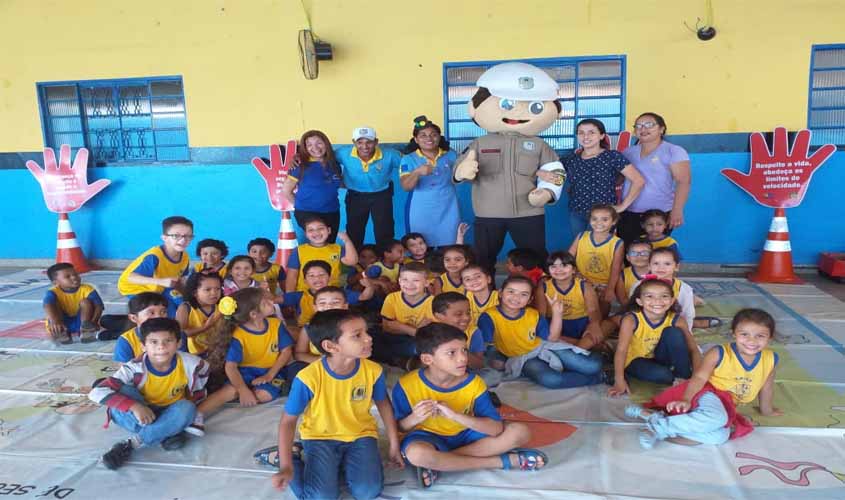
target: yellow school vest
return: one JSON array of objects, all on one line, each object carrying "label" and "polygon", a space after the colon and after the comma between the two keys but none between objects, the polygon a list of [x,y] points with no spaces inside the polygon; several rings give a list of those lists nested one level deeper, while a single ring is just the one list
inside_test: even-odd
[{"label": "yellow school vest", "polygon": [[[431,382],[424,378],[423,370],[419,369],[406,374],[400,379],[398,383],[406,396],[411,409],[419,402],[423,400],[433,400],[446,405],[457,413],[474,416],[473,408],[477,399],[487,392],[487,387],[480,377],[473,374],[468,374],[468,378],[457,386],[445,391],[435,386]],[[453,436],[468,428],[443,416],[430,416],[417,426],[414,430],[422,430],[442,436]]]},{"label": "yellow school vest", "polygon": [[134,295],[144,292],[152,292],[161,293],[165,288],[157,285],[141,285],[130,283],[128,278],[148,255],[152,255],[157,257],[158,262],[153,275],[154,278],[168,278],[177,279],[182,277],[186,272],[190,264],[190,260],[187,252],[183,252],[179,261],[175,262],[171,261],[164,252],[162,246],[156,246],[143,253],[137,258],[123,271],[118,280],[118,291],[123,295]]},{"label": "yellow school vest", "polygon": [[307,291],[308,287],[304,280],[304,267],[309,261],[320,260],[330,263],[331,269],[329,285],[334,286],[340,286],[341,264],[341,246],[336,243],[328,243],[321,247],[315,247],[309,244],[302,244],[297,247],[295,251],[298,252],[299,266],[300,264],[297,282],[297,291]]},{"label": "yellow school vest", "polygon": [[[563,302],[563,320],[570,320],[579,319],[587,316],[587,312],[584,297],[584,293],[585,281],[579,278],[573,278],[572,282],[568,288],[564,290],[560,289],[553,279],[550,278],[543,281],[543,290],[546,297],[552,300],[558,299]],[[552,317],[551,309],[549,305],[547,316]]]},{"label": "yellow school vest", "polygon": [[277,264],[271,264],[265,271],[261,272],[255,271],[250,277],[259,284],[264,281],[268,282],[268,287],[271,293],[275,296],[279,294],[279,276],[282,268]]},{"label": "yellow school vest", "polygon": [[[191,354],[202,354],[208,349],[210,336],[212,328],[205,331],[197,335],[187,338],[188,349]],[[212,316],[216,309],[216,305],[210,314],[205,313],[201,308],[194,308],[188,305],[189,311],[186,329],[192,329],[202,327],[210,316]]]},{"label": "yellow school vest", "polygon": [[168,406],[180,400],[185,398],[188,382],[188,380],[181,357],[175,354],[174,359],[175,362],[168,373],[158,373],[154,372],[146,357],[143,359],[146,364],[146,378],[139,390],[143,396],[145,401],[148,405],[159,406]]},{"label": "yellow school vest", "polygon": [[360,359],[355,373],[341,378],[331,374],[324,357],[301,370],[296,377],[314,394],[302,415],[299,431],[302,439],[320,439],[350,442],[363,437],[378,437],[377,424],[371,412],[374,385],[383,373],[383,368],[378,364],[367,359]]},{"label": "yellow school vest", "polygon": [[462,283],[463,282],[453,283],[447,272],[443,272],[438,279],[439,279],[441,287],[441,293],[450,292],[455,292],[463,294],[467,294]]},{"label": "yellow school vest", "polygon": [[715,347],[721,351],[720,360],[708,381],[718,389],[730,392],[735,403],[750,403],[755,399],[778,362],[777,354],[767,348],[757,354],[756,358],[750,365],[746,365],[737,350],[735,343],[728,343]]},{"label": "yellow school vest", "polygon": [[542,340],[537,334],[536,329],[540,318],[537,310],[531,307],[526,308],[517,318],[510,318],[504,315],[498,307],[487,310],[486,314],[491,318],[494,329],[494,344],[497,350],[508,357],[520,356],[533,350],[541,344]]},{"label": "yellow school vest", "polygon": [[611,267],[615,251],[619,244],[621,244],[621,239],[611,234],[604,242],[595,242],[592,238],[592,231],[585,231],[580,235],[576,248],[576,266],[579,272],[589,281],[594,284],[608,285],[610,279]]},{"label": "yellow school vest", "polygon": [[470,305],[471,321],[467,331],[471,333],[474,332],[477,326],[478,319],[481,315],[483,313],[498,306],[499,302],[498,290],[494,290],[489,294],[487,301],[483,303],[479,302],[472,292],[466,292],[466,295],[469,301]]},{"label": "yellow school vest", "polygon": [[625,267],[622,274],[624,288],[626,297],[630,297],[633,288],[637,283],[643,279],[643,277],[638,275],[634,270],[633,267]]},{"label": "yellow school vest", "polygon": [[625,364],[626,368],[635,358],[653,358],[655,348],[661,337],[663,330],[668,327],[674,326],[677,318],[674,312],[668,312],[663,319],[655,324],[650,323],[643,313],[641,312],[628,313],[634,317],[636,323],[634,331],[629,344]]}]

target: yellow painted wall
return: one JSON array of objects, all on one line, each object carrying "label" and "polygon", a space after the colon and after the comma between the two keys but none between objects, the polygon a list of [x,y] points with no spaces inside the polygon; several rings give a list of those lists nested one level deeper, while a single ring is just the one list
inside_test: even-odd
[{"label": "yellow painted wall", "polygon": [[[780,123],[792,129],[805,126],[811,44],[845,42],[845,1],[833,0],[713,0],[717,38],[703,43],[683,26],[705,16],[705,0],[429,0],[425,1],[385,0],[152,0],[133,2],[98,0],[0,0],[0,151],[33,151],[43,146],[35,82],[65,80],[180,75],[184,76],[190,143],[192,147],[258,145],[294,136],[309,128],[323,128],[335,142],[348,142],[351,129],[361,123],[376,126],[384,142],[403,142],[409,135],[411,118],[422,113],[442,121],[442,62],[522,58],[624,54],[628,56],[627,97],[628,126],[636,114],[649,109],[665,114],[671,133],[710,133],[767,130]],[[335,60],[321,65],[320,79],[308,82],[300,75],[296,32],[307,26],[303,3],[316,33],[334,46]]]}]

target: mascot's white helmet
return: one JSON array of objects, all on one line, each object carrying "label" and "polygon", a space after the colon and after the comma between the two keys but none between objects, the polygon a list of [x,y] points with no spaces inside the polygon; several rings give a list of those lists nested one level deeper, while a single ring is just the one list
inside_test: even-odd
[{"label": "mascot's white helmet", "polygon": [[518,62],[508,62],[491,67],[482,74],[477,82],[476,86],[488,88],[490,95],[520,101],[553,101],[557,99],[559,86],[557,82],[541,69],[529,64]]}]

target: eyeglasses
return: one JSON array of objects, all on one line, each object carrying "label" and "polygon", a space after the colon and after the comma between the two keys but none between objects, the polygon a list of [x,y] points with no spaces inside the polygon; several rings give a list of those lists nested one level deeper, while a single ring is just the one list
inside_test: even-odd
[{"label": "eyeglasses", "polygon": [[190,240],[194,238],[194,234],[165,234],[165,236],[170,238],[176,241],[185,240]]},{"label": "eyeglasses", "polygon": [[626,253],[628,254],[627,255],[631,257],[647,257],[651,255],[651,251],[630,251]]},{"label": "eyeglasses", "polygon": [[641,128],[647,129],[651,129],[653,128],[658,124],[654,121],[647,121],[649,122],[644,122],[636,124],[632,127],[636,130],[643,129]]}]

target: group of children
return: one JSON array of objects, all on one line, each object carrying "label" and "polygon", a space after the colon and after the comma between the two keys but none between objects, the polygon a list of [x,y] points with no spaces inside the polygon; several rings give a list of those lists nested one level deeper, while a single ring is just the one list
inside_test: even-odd
[{"label": "group of children", "polygon": [[[471,250],[462,243],[431,251],[419,233],[356,249],[342,232],[330,243],[331,228],[317,216],[305,221],[306,242],[293,251],[286,270],[268,261],[276,248],[263,237],[248,242],[247,253],[225,262],[229,249],[221,240],[203,240],[196,246],[201,262],[191,268],[186,250],[193,237],[193,223],[180,216],[163,220],[162,244],[145,252],[122,273],[117,288],[130,299],[127,329],[117,339],[113,359],[124,364],[115,374],[97,383],[89,397],[109,407],[109,417],[132,433],[103,456],[106,467],[119,468],[139,446],[160,444],[167,450],[182,447],[188,434],[204,436],[207,416],[234,399],[246,407],[288,396],[279,426],[279,445],[257,452],[256,459],[279,467],[272,483],[281,489],[289,485],[298,497],[336,497],[343,483],[356,498],[375,498],[384,484],[375,421],[369,411],[374,402],[385,425],[391,463],[415,465],[421,486],[430,488],[440,472],[489,468],[536,470],[546,465],[547,457],[540,450],[521,448],[531,437],[527,425],[503,422],[496,408],[502,404],[489,388],[521,375],[547,388],[567,388],[607,383],[611,397],[627,393],[629,378],[675,386],[652,401],[652,409],[630,406],[625,413],[648,422],[639,442],[648,449],[661,439],[718,444],[749,427],[733,405],[759,397],[763,414],[777,414],[771,403],[776,356],[766,347],[774,332],[774,321],[762,310],[741,310],[731,325],[736,340],[702,354],[690,330],[696,321],[691,287],[677,278],[679,255],[676,242],[666,235],[666,214],[654,212],[643,217],[644,238],[625,247],[612,231],[619,217],[611,205],[596,205],[590,215],[590,230],[577,235],[569,251],[551,252],[543,267],[531,250],[513,249],[507,257],[508,276],[497,290],[491,271],[474,263]],[[44,299],[48,332],[59,342],[69,342],[75,332],[87,343],[104,323],[102,299],[67,263],[47,269],[54,286]],[[407,369],[388,397],[383,366],[375,361]],[[294,441],[297,419],[301,441]],[[616,302],[624,311],[610,314]]]}]

